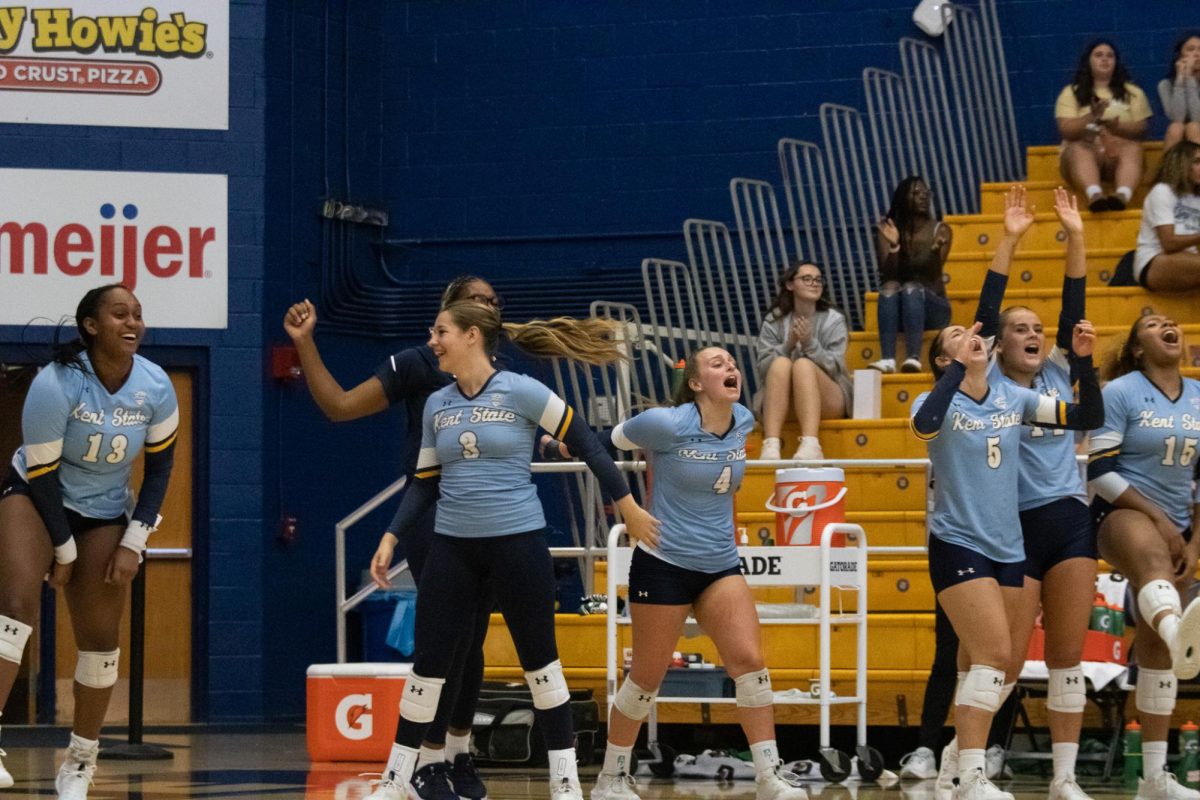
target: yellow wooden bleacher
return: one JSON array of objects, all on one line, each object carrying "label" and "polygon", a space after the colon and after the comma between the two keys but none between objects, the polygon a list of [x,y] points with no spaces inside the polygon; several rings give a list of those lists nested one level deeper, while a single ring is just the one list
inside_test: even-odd
[{"label": "yellow wooden bleacher", "polygon": [[[932,593],[924,557],[878,555],[869,559],[869,717],[872,724],[916,726],[934,646]],[[1171,315],[1182,325],[1186,339],[1200,344],[1200,308],[1193,297],[1150,294],[1140,288],[1111,288],[1105,285],[1120,255],[1133,248],[1140,219],[1140,203],[1161,155],[1161,145],[1147,145],[1145,178],[1128,211],[1093,215],[1084,210],[1089,273],[1087,316],[1099,330],[1099,353],[1105,354],[1125,337],[1134,318],[1150,310]],[[1052,190],[1059,182],[1057,146],[1027,148],[1028,192],[1037,209],[1035,225],[1024,238],[1013,265],[1005,304],[1026,304],[1040,315],[1052,342],[1059,313],[1063,250],[1062,237],[1053,209]],[[925,468],[854,467],[846,470],[848,520],[863,525],[872,546],[923,546],[925,539]],[[825,422],[820,437],[826,457],[837,459],[924,459],[926,447],[908,431],[907,413],[913,399],[932,385],[932,375],[923,373],[882,376],[882,419]],[[945,270],[954,323],[971,323],[982,280],[1002,234],[1003,195],[1008,184],[981,185],[981,214],[947,216],[956,238]],[[605,695],[605,617],[558,616],[558,643],[570,685],[591,688],[602,702]],[[764,642],[776,689],[807,688],[817,672],[816,628],[783,625],[764,627]],[[737,523],[757,545],[761,534],[774,535],[774,516],[762,505],[774,489],[773,469],[750,467],[736,499]],[[492,679],[522,679],[515,652],[499,615],[494,615],[486,649],[487,676]],[[849,369],[861,369],[879,357],[875,294],[866,297],[865,331],[851,334],[847,357]],[[833,644],[834,690],[849,693],[853,686],[853,629],[837,630]],[[778,722],[811,724],[817,720],[817,707],[792,705],[777,708]],[[670,704],[660,707],[660,721],[696,723],[701,719],[700,708]],[[680,649],[703,652],[712,661],[718,660],[706,638],[682,641]],[[733,722],[733,708],[717,705],[707,711],[713,722]],[[854,706],[834,706],[834,723],[852,723]],[[793,425],[784,430],[784,454],[789,456],[798,432]],[[1200,701],[1181,701],[1182,711],[1194,717],[1200,712]],[[758,455],[760,432],[746,442],[751,459]],[[621,647],[628,646],[629,629],[620,629]],[[1200,365],[1192,365],[1187,374],[1200,377]],[[604,587],[602,562],[595,586]],[[1089,716],[1085,724],[1098,725],[1099,718]],[[922,363],[932,334],[926,334]],[[1036,721],[1041,709],[1030,708]]]}]

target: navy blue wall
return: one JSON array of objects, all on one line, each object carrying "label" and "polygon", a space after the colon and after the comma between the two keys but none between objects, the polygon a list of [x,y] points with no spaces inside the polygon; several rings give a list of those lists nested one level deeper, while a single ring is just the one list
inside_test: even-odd
[{"label": "navy blue wall", "polygon": [[[646,256],[682,258],[681,221],[690,216],[730,220],[727,181],[736,174],[776,180],[775,140],[785,135],[818,140],[817,107],[826,100],[862,107],[860,76],[864,66],[898,68],[897,38],[919,34],[909,21],[913,0],[672,0],[640,1],[502,0],[497,2],[249,1],[232,3],[231,129],[223,132],[0,125],[0,166],[217,172],[230,174],[230,330],[224,333],[156,334],[153,342],[194,348],[210,366],[211,416],[199,423],[210,461],[208,509],[208,590],[196,610],[208,616],[207,692],[196,704],[221,721],[302,715],[304,667],[334,658],[332,524],[396,475],[400,414],[339,426],[323,421],[303,387],[265,378],[265,348],[285,341],[279,322],[289,301],[319,297],[332,252],[342,252],[367,284],[386,286],[380,258],[395,278],[413,283],[413,337],[386,338],[322,326],[317,339],[333,373],[348,387],[364,379],[386,353],[417,340],[439,284],[461,271],[479,272],[503,285],[542,275],[613,286]],[[1195,19],[1193,2],[1128,3],[1121,0],[1015,0],[999,4],[1023,145],[1053,142],[1052,105],[1086,37],[1112,33],[1142,87],[1152,92],[1180,20]],[[326,195],[384,207],[393,217],[389,230],[322,227],[315,210]],[[387,516],[381,514],[361,524],[350,550],[354,569],[365,565]],[[275,540],[284,514],[298,518],[298,538],[289,546]],[[19,331],[0,328],[0,345],[18,340]]]}]

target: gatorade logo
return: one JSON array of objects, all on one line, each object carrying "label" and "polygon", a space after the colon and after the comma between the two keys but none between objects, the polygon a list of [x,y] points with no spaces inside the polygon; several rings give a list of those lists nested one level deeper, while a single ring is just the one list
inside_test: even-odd
[{"label": "gatorade logo", "polygon": [[373,698],[371,694],[352,694],[344,696],[335,709],[335,725],[339,733],[349,740],[358,741],[370,738],[373,733],[373,716],[371,712]]}]

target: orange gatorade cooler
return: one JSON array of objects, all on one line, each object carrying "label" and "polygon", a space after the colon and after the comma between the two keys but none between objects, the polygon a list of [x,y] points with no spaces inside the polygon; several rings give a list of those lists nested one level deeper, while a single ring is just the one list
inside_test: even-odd
[{"label": "orange gatorade cooler", "polygon": [[311,761],[386,761],[390,751],[399,717],[399,705],[411,665],[406,663],[351,663],[347,664],[315,664],[307,669],[307,746]]},{"label": "orange gatorade cooler", "polygon": [[[844,472],[841,468],[824,467],[820,468],[797,468],[776,470],[775,496],[765,506],[776,513],[776,543],[782,545],[819,545],[821,532],[827,524],[845,522],[845,497]],[[835,547],[845,546],[845,535],[839,534],[833,537],[831,544]]]}]

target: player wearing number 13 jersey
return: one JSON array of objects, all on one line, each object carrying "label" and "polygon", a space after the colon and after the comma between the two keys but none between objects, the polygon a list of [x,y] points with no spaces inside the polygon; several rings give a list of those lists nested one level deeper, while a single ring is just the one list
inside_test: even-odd
[{"label": "player wearing number 13 jersey", "polygon": [[1101,555],[1130,580],[1137,593],[1137,611],[1142,624],[1137,625],[1135,644],[1139,665],[1136,700],[1143,724],[1145,781],[1139,783],[1138,796],[1146,800],[1196,800],[1200,794],[1177,784],[1163,769],[1178,679],[1189,679],[1200,673],[1200,601],[1192,601],[1184,611],[1180,599],[1192,583],[1200,543],[1194,535],[1198,507],[1193,487],[1200,459],[1200,383],[1182,376],[1180,366],[1184,348],[1182,332],[1174,321],[1154,313],[1137,319],[1115,362],[1105,370],[1110,382],[1104,387],[1105,423],[1091,438],[1088,477],[1096,496],[1092,504]]},{"label": "player wearing number 13 jersey", "polygon": [[[0,709],[7,700],[37,614],[44,576],[65,595],[79,652],[74,677],[75,718],[66,758],[54,783],[60,800],[85,800],[95,768],[100,732],[119,664],[118,636],[128,582],[135,574],[150,533],[157,527],[171,472],[178,417],[175,393],[163,369],[136,354],[145,330],[140,302],[128,289],[118,283],[88,291],[75,311],[79,340],[56,348],[54,362],[42,369],[31,384],[22,413],[22,445],[13,458],[11,474],[0,487]],[[145,473],[135,502],[130,480],[133,461],[145,452]],[[13,778],[0,766],[0,788],[13,785]]]}]

